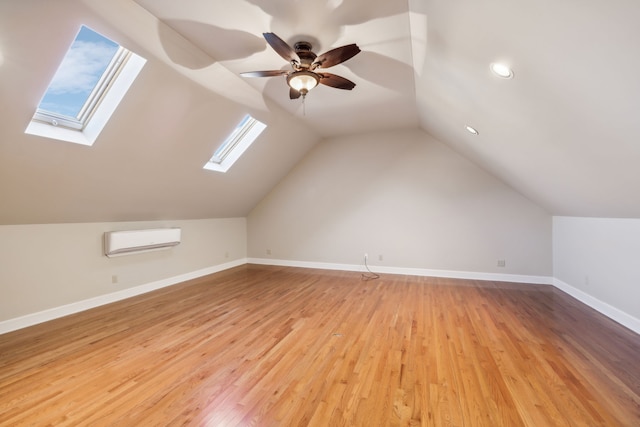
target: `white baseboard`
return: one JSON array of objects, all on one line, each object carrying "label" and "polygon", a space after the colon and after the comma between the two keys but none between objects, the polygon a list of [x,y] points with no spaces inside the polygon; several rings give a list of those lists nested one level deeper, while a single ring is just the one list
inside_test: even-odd
[{"label": "white baseboard", "polygon": [[554,278],[553,283],[554,286],[604,315],[637,333],[640,334],[640,320],[594,297],[558,279]]},{"label": "white baseboard", "polygon": [[[391,267],[373,266],[371,269],[377,273],[400,274],[449,278],[511,282],[527,284],[539,284],[552,285],[570,295],[583,303],[633,331],[640,334],[640,320],[578,289],[573,287],[558,279],[548,276],[536,276],[472,272]],[[312,262],[253,258],[249,258],[248,262],[253,264],[270,265],[350,271],[366,271],[362,265],[337,264]]]},{"label": "white baseboard", "polygon": [[[450,278],[510,282],[529,284],[538,284],[553,285],[553,278],[546,276],[537,276],[505,274],[474,272],[441,270],[414,268],[388,267],[381,266],[369,266],[375,273],[398,274]],[[361,265],[326,263],[301,261],[255,258],[249,258],[247,262],[255,264],[283,266],[335,270],[354,271],[365,272],[365,267]]]},{"label": "white baseboard", "polygon": [[0,334],[9,332],[69,315],[145,293],[158,289],[173,285],[200,277],[218,272],[247,263],[247,259],[245,258],[202,269],[138,286],[84,300],[49,309],[0,322]]},{"label": "white baseboard", "polygon": [[[359,265],[255,258],[241,259],[187,273],[104,295],[53,308],[8,320],[0,321],[0,334],[9,332],[121,300],[193,279],[249,263],[267,265],[365,272],[364,266]],[[483,280],[509,282],[528,284],[542,284],[554,286],[622,325],[640,334],[640,320],[571,286],[560,280],[552,277],[457,271],[410,268],[374,266],[371,268],[377,273],[396,274],[477,280]]]}]

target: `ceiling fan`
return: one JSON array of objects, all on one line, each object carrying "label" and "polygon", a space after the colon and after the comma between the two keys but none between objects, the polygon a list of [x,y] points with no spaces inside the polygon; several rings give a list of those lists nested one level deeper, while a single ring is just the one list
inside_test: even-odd
[{"label": "ceiling fan", "polygon": [[337,65],[351,58],[360,52],[360,48],[355,44],[347,45],[330,50],[320,55],[316,55],[312,50],[311,43],[304,41],[296,42],[293,48],[274,33],[262,33],[269,45],[282,57],[290,63],[292,71],[282,70],[258,71],[240,73],[245,77],[270,77],[284,75],[290,88],[289,95],[291,100],[303,96],[303,101],[307,93],[317,85],[321,84],[340,89],[350,90],[357,86],[353,82],[343,77],[319,70]]}]

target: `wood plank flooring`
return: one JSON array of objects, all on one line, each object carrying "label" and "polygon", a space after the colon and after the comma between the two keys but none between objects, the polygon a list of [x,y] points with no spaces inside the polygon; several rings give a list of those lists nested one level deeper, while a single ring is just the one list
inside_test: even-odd
[{"label": "wood plank flooring", "polygon": [[640,426],[640,337],[550,286],[384,275],[379,280],[363,281],[358,273],[248,265],[0,336],[0,425],[172,426],[176,425],[227,426]]}]

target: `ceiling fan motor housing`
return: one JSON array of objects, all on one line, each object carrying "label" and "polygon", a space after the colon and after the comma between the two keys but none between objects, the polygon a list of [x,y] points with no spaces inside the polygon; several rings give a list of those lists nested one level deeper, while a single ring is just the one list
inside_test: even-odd
[{"label": "ceiling fan motor housing", "polygon": [[300,59],[300,69],[309,69],[317,56],[312,50],[312,46],[309,42],[301,41],[294,44],[294,48],[296,53]]}]

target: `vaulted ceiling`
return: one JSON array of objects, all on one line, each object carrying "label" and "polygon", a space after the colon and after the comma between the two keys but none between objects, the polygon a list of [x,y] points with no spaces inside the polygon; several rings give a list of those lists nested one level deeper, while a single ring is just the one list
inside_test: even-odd
[{"label": "vaulted ceiling", "polygon": [[[0,224],[203,218],[243,216],[321,139],[340,135],[419,127],[483,167],[554,215],[640,217],[640,54],[640,3],[632,0],[537,1],[353,0],[109,0],[0,0],[0,16]],[[24,130],[69,44],[83,23],[149,60],[93,147],[86,147],[24,134]],[[274,32],[290,44],[303,40],[310,41],[316,53],[354,42],[363,52],[330,70],[357,83],[352,92],[321,86],[311,91],[304,102],[289,99],[285,78],[242,78],[240,72],[283,69],[288,64],[265,43],[263,32]],[[202,170],[213,151],[246,112],[267,123],[268,129],[227,174]],[[488,65],[499,60],[512,66],[516,77],[506,80],[492,74]],[[466,124],[478,129],[479,136],[466,132]]]}]

